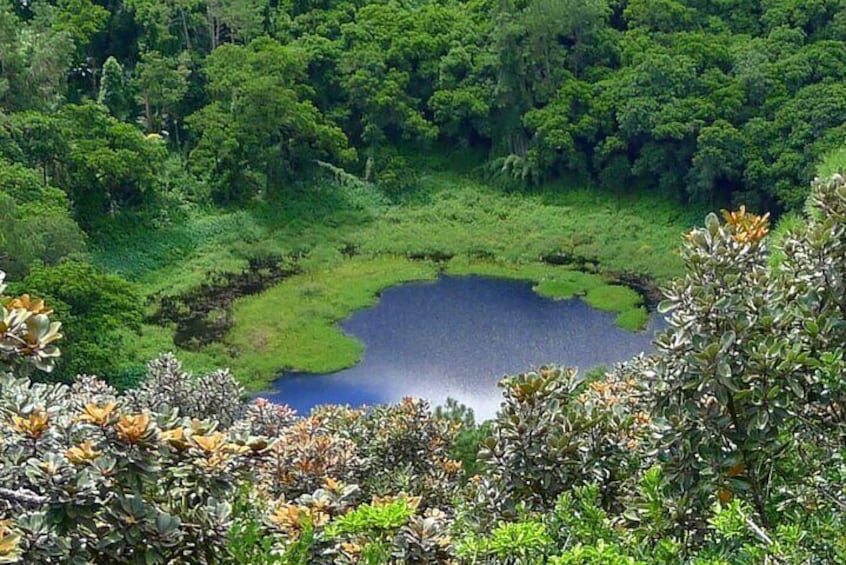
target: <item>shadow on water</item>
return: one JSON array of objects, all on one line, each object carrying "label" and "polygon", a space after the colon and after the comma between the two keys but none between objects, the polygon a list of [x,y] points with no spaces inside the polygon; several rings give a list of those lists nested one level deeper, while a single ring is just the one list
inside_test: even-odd
[{"label": "shadow on water", "polygon": [[330,403],[357,405],[399,401],[404,396],[424,397],[436,405],[452,397],[473,408],[479,419],[492,417],[499,407],[500,392],[496,384],[503,375],[521,372],[547,363],[574,366],[586,370],[599,365],[611,365],[652,349],[654,334],[665,326],[662,319],[654,318],[645,331],[634,333],[615,326],[615,314],[593,309],[579,299],[553,301],[533,293],[530,283],[480,277],[443,277],[434,282],[408,284],[384,290],[376,306],[356,313],[341,324],[345,332],[364,342],[366,349],[362,361],[354,367],[331,374],[320,375],[286,372],[274,384],[274,390],[261,395],[276,402],[288,404],[302,413],[316,405]]}]

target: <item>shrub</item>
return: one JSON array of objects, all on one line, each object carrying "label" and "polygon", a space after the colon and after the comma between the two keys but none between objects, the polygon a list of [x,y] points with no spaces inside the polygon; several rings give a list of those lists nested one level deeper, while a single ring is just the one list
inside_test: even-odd
[{"label": "shrub", "polygon": [[3,316],[0,326],[0,369],[16,369],[27,373],[32,366],[48,373],[55,367],[55,360],[61,354],[55,342],[62,337],[59,331],[61,324],[57,322],[50,322],[48,315],[53,312],[40,300],[34,300],[25,294],[16,298],[5,297],[3,293],[6,287],[4,283],[5,274],[0,270],[0,304]]},{"label": "shrub", "polygon": [[26,291],[48,303],[62,319],[66,340],[62,357],[58,362],[52,377],[67,382],[71,382],[76,374],[85,372],[106,375],[117,369],[126,358],[124,330],[139,330],[143,314],[143,304],[136,287],[119,276],[102,273],[89,264],[82,262],[67,261],[55,266],[46,266],[33,268],[21,285]]},{"label": "shrub", "polygon": [[226,432],[215,431],[216,424],[176,418],[147,411],[137,412],[101,382],[83,376],[74,386],[37,384],[8,374],[0,379],[0,415],[5,423],[0,429],[0,486],[0,514],[14,518],[14,526],[22,533],[19,544],[24,562],[171,563],[211,563],[223,543],[230,524],[231,507],[228,498],[249,467],[247,460],[253,450]]},{"label": "shrub", "polygon": [[715,495],[724,501],[737,497],[749,503],[764,526],[774,527],[790,515],[792,519],[812,509],[830,508],[832,463],[842,460],[843,417],[842,354],[846,262],[843,258],[843,231],[846,224],[846,181],[840,176],[813,185],[807,223],[798,225],[782,239],[781,261],[771,264],[767,244],[768,219],[744,212],[725,213],[725,224],[710,214],[703,229],[692,230],[681,249],[687,273],[669,289],[662,310],[668,313],[669,329],[657,340],[658,364],[649,376],[655,400],[653,413],[663,426],[660,447],[668,479],[679,491],[678,496],[692,507],[706,508]]},{"label": "shrub", "polygon": [[613,506],[623,484],[632,478],[640,465],[637,448],[641,437],[650,424],[650,416],[639,408],[640,391],[636,380],[627,374],[624,368],[608,374],[606,378],[588,383],[573,369],[546,367],[538,371],[506,378],[500,384],[504,392],[504,402],[479,455],[486,465],[487,497],[498,515],[514,515],[520,507],[540,511],[551,509],[560,494],[576,486],[601,481],[606,506]]},{"label": "shrub", "polygon": [[324,419],[328,427],[345,437],[350,438],[356,445],[363,465],[351,479],[360,484],[368,491],[383,496],[404,491],[422,498],[422,509],[433,507],[445,507],[457,492],[462,470],[460,463],[450,458],[449,453],[454,442],[457,429],[452,423],[434,416],[427,401],[405,397],[399,404],[378,406],[369,411],[346,411],[333,408],[320,410],[314,415]]},{"label": "shrub", "polygon": [[245,393],[244,389],[227,370],[221,370],[196,378],[182,370],[181,364],[172,353],[165,353],[147,364],[147,376],[138,389],[130,390],[126,397],[136,410],[149,410],[161,413],[166,413],[171,410],[177,410],[180,415],[193,418],[213,420],[223,426],[230,427],[241,414],[244,408],[243,398]]}]

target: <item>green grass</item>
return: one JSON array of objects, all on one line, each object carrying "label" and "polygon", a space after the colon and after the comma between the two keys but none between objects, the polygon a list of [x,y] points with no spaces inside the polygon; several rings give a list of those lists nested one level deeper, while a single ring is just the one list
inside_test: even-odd
[{"label": "green grass", "polygon": [[841,173],[846,171],[846,147],[841,147],[824,154],[817,166],[817,175],[822,178],[828,177],[836,173]]},{"label": "green grass", "polygon": [[444,174],[436,174],[423,178],[420,197],[403,206],[389,208],[375,220],[348,236],[365,252],[402,254],[417,253],[479,257],[514,263],[532,263],[544,255],[563,254],[598,261],[605,270],[634,272],[664,281],[681,271],[681,262],[676,252],[683,231],[702,219],[702,214],[688,211],[651,195],[620,197],[590,189],[566,190],[549,189],[534,194],[507,194],[492,189],[476,181]]},{"label": "green grass", "polygon": [[427,262],[417,262],[402,258],[385,256],[377,258],[355,258],[327,268],[319,268],[310,273],[295,276],[260,294],[239,299],[233,309],[235,325],[226,343],[239,353],[232,361],[232,367],[244,382],[256,389],[266,385],[281,369],[292,369],[320,373],[332,372],[354,365],[361,357],[363,346],[356,340],[344,334],[336,324],[355,311],[374,304],[381,290],[404,282],[435,279],[437,275],[436,266]]},{"label": "green grass", "polygon": [[246,242],[255,223],[254,215],[246,211],[233,212],[214,212],[207,214],[196,213],[183,221],[160,229],[152,230],[131,218],[122,218],[108,230],[114,235],[91,242],[95,261],[106,269],[140,283],[148,294],[159,292],[166,294],[176,294],[197,286],[204,282],[209,271],[237,271],[247,266],[246,257],[239,255],[234,235],[240,231]]},{"label": "green grass", "polygon": [[630,288],[619,285],[605,285],[592,288],[586,293],[585,301],[591,306],[597,309],[614,312],[621,312],[638,306],[642,304],[642,298],[638,293]]},{"label": "green grass", "polygon": [[215,344],[204,348],[200,351],[191,351],[179,348],[173,344],[173,328],[149,324],[143,324],[139,335],[127,331],[124,337],[124,348],[130,361],[136,365],[145,363],[162,353],[167,352],[174,352],[186,368],[198,374],[208,373],[223,367],[230,367],[232,359],[227,352],[223,344]]},{"label": "green grass", "polygon": [[594,287],[588,290],[584,298],[590,306],[603,311],[617,312],[616,324],[625,329],[636,330],[642,329],[648,320],[648,314],[643,305],[642,297],[633,289],[619,285],[604,285]]},{"label": "green grass", "polygon": [[649,320],[649,314],[644,306],[638,306],[640,307],[631,308],[619,313],[615,320],[616,323],[619,327],[633,331],[639,330],[643,328]]},{"label": "green grass", "polygon": [[531,263],[548,254],[562,253],[598,261],[605,270],[634,272],[663,282],[682,270],[677,252],[681,233],[702,219],[704,213],[687,210],[652,195],[617,196],[596,190],[552,187],[533,194],[510,194],[495,190],[475,180],[449,173],[436,173],[423,176],[420,187],[405,204],[390,205],[369,189],[318,185],[296,188],[276,202],[255,204],[246,210],[199,212],[164,229],[152,231],[129,217],[108,229],[109,235],[90,242],[94,261],[143,285],[148,293],[178,294],[201,283],[207,270],[234,271],[243,268],[250,257],[308,252],[316,247],[356,246],[362,254],[424,254],[481,257],[502,262]]},{"label": "green grass", "polygon": [[372,221],[384,205],[383,198],[373,190],[317,184],[293,187],[276,202],[256,202],[243,210],[198,210],[164,228],[152,229],[132,217],[117,217],[90,246],[93,261],[104,268],[139,283],[147,295],[177,295],[203,284],[209,272],[237,272],[246,268],[250,258],[306,254],[318,248],[338,248],[347,243],[347,235],[362,225]]},{"label": "green grass", "polygon": [[605,284],[598,277],[577,271],[568,271],[561,269],[549,278],[541,280],[534,288],[537,293],[546,297],[557,300],[566,299],[576,295],[582,296],[592,288],[601,284]]},{"label": "green grass", "polygon": [[[482,275],[534,281],[537,293],[558,300],[582,295],[592,306],[619,313],[617,324],[628,329],[639,329],[648,318],[636,293],[627,288],[607,285],[607,273],[630,272],[665,281],[681,271],[681,264],[676,251],[681,235],[703,216],[649,195],[618,196],[593,190],[554,187],[528,194],[506,193],[454,173],[437,172],[423,176],[419,187],[398,204],[391,204],[371,187],[295,186],[273,203],[256,203],[241,211],[194,211],[188,218],[153,232],[124,217],[91,245],[94,261],[137,282],[147,296],[177,295],[202,284],[210,271],[236,272],[245,268],[250,258],[275,255],[304,255],[300,265],[305,271],[256,296],[243,297],[233,307],[235,325],[224,341],[193,353],[174,347],[172,327],[145,326],[141,335],[128,340],[128,355],[136,362],[145,361],[161,351],[174,351],[195,373],[227,365],[249,388],[261,388],[285,368],[319,372],[338,370],[356,363],[362,352],[361,345],[341,332],[335,322],[373,303],[382,289],[411,280],[433,279],[439,267],[430,262],[405,260],[405,256],[454,257],[441,266],[448,275]],[[602,274],[581,272],[540,262],[545,255],[565,256],[599,263]],[[339,249],[353,247],[359,254],[353,259],[343,259]]]}]

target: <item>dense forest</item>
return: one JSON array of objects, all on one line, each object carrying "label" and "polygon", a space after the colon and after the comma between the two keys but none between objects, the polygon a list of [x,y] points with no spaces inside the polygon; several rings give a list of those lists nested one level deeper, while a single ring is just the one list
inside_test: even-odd
[{"label": "dense forest", "polygon": [[[62,199],[44,186],[56,187],[66,194],[73,219],[86,230],[103,214],[164,205],[166,196],[240,202],[258,196],[269,197],[322,163],[399,190],[411,173],[400,148],[464,147],[483,153],[490,176],[526,186],[561,177],[583,178],[620,191],[642,186],[679,200],[723,204],[733,201],[773,211],[801,206],[818,156],[843,141],[844,12],[838,2],[766,1],[728,4],[704,1],[640,0],[619,3],[602,0],[452,1],[427,2],[218,0],[182,2],[65,0],[3,3],[2,61],[3,157],[9,164],[3,191],[17,204],[40,184],[42,209],[18,211],[21,223],[43,215],[62,216]],[[80,246],[80,236],[66,220],[60,232],[39,236],[65,241],[67,254]]]}]

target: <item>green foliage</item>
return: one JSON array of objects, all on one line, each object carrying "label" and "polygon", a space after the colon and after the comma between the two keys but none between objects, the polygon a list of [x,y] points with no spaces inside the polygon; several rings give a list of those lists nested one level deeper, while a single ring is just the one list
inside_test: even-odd
[{"label": "green foliage", "polygon": [[30,291],[32,295],[49,303],[64,321],[64,333],[69,342],[54,374],[55,378],[69,382],[76,374],[88,373],[108,376],[118,368],[125,358],[123,329],[138,330],[142,317],[143,305],[135,287],[118,276],[99,273],[91,264],[76,262],[65,262],[55,266],[34,268],[19,286]]},{"label": "green foliage", "polygon": [[45,185],[37,172],[18,163],[10,163],[0,158],[0,218],[3,228],[0,238],[0,266],[11,275],[20,277],[25,275],[37,264],[55,265],[64,258],[76,255],[84,251],[86,244],[85,235],[70,215],[67,199],[63,192],[49,185]]},{"label": "green foliage", "polygon": [[113,213],[124,207],[137,207],[155,202],[158,185],[158,175],[166,156],[166,150],[161,140],[155,137],[144,137],[135,127],[121,122],[110,115],[105,107],[92,103],[80,105],[68,105],[63,107],[58,117],[58,125],[66,146],[66,152],[52,156],[53,160],[62,162],[62,166],[57,172],[57,182],[68,194],[74,206],[77,218],[84,226],[90,226],[104,213]]},{"label": "green foliage", "polygon": [[548,555],[553,545],[553,539],[547,534],[544,523],[532,521],[521,522],[503,523],[494,528],[489,537],[479,538],[469,538],[462,540],[459,550],[459,555],[473,563],[481,559],[485,562],[506,563],[524,563],[528,565],[536,565],[547,562],[544,557]]},{"label": "green foliage", "polygon": [[266,535],[260,517],[255,515],[251,508],[248,507],[241,511],[245,514],[240,515],[235,511],[236,518],[228,534],[229,539],[228,550],[232,557],[233,563],[243,565],[272,565],[280,561],[273,555],[274,539]]},{"label": "green foliage", "polygon": [[448,398],[444,406],[437,406],[434,413],[435,417],[443,419],[458,427],[458,431],[450,453],[451,458],[461,463],[465,473],[469,477],[479,474],[482,469],[482,462],[477,458],[483,442],[490,434],[491,428],[491,421],[477,423],[472,409],[458,402],[452,398]]},{"label": "green foliage", "polygon": [[553,565],[602,565],[606,564],[611,565],[641,565],[646,562],[641,561],[637,561],[632,557],[625,554],[618,548],[600,542],[595,546],[577,546],[563,554],[552,558],[549,562]]},{"label": "green foliage", "polygon": [[78,61],[82,60],[89,43],[101,32],[107,27],[110,14],[107,9],[89,0],[58,0],[57,8],[52,25],[53,30],[68,33],[76,47]]},{"label": "green foliage", "polygon": [[18,544],[23,562],[75,561],[142,563],[218,562],[230,521],[231,506],[226,500],[246,469],[241,450],[234,450],[233,436],[213,432],[213,426],[207,423],[192,427],[189,421],[162,414],[135,413],[126,408],[107,385],[91,378],[80,378],[73,387],[35,384],[4,374],[0,408],[4,422],[0,455],[4,463],[0,476],[4,491],[3,518],[14,516],[16,530],[22,534]]},{"label": "green foliage", "polygon": [[822,178],[828,178],[836,174],[846,170],[846,147],[839,147],[823,155],[817,167],[817,175]]},{"label": "green foliage", "polygon": [[336,519],[327,528],[327,535],[334,537],[344,534],[368,534],[396,530],[403,526],[414,513],[415,509],[406,499],[399,499],[386,505],[382,504],[375,505],[364,504]]},{"label": "green foliage", "polygon": [[3,315],[0,337],[0,366],[5,370],[16,370],[26,374],[32,366],[45,372],[51,372],[55,367],[55,361],[61,353],[54,343],[63,337],[60,332],[61,323],[49,321],[48,315],[53,312],[47,308],[43,301],[30,299],[28,295],[17,297],[8,297],[3,293],[6,289],[5,274],[0,270],[0,305]]},{"label": "green foliage", "polygon": [[219,370],[197,378],[182,370],[182,364],[171,354],[163,354],[147,364],[146,376],[137,388],[127,391],[126,396],[135,408],[165,413],[176,409],[181,415],[193,418],[214,420],[224,426],[230,426],[241,415],[244,390],[227,370]]},{"label": "green foliage", "polygon": [[179,106],[188,89],[187,77],[190,71],[186,62],[164,57],[160,53],[153,51],[146,51],[142,56],[136,67],[136,73],[135,84],[139,93],[138,102],[143,109],[147,133],[157,133],[165,129],[170,129],[168,124],[177,118]]},{"label": "green foliage", "polygon": [[220,47],[208,59],[205,72],[209,80],[209,91],[213,98],[213,102],[188,118],[188,124],[198,136],[198,142],[191,155],[192,164],[215,187],[217,200],[224,202],[242,200],[261,191],[275,190],[315,159],[329,159],[344,162],[352,156],[344,132],[331,123],[306,96],[307,90],[302,85],[306,75],[306,60],[301,50],[266,37],[255,40],[245,47],[230,45]]},{"label": "green foliage", "polygon": [[[838,173],[846,127],[846,28],[837,2],[657,0],[454,0],[402,3],[362,0],[47,2],[3,2],[0,7],[0,266],[22,281],[20,290],[47,297],[65,323],[69,340],[55,376],[94,371],[125,381],[139,375],[143,357],[173,347],[172,329],[143,324],[139,287],[152,303],[197,288],[213,273],[239,273],[259,256],[303,257],[301,273],[284,285],[234,304],[239,322],[224,342],[185,354],[190,365],[210,370],[243,348],[235,368],[257,383],[286,364],[323,368],[354,362],[359,347],[326,328],[389,284],[434,276],[440,265],[407,262],[406,257],[433,258],[449,273],[485,273],[534,280],[538,292],[558,299],[575,295],[618,312],[618,324],[638,328],[647,316],[637,297],[590,274],[539,265],[539,258],[583,269],[647,275],[664,282],[686,269],[669,291],[670,325],[653,360],[637,360],[590,382],[576,383],[567,370],[507,380],[504,414],[484,432],[459,411],[430,422],[417,404],[379,410],[368,416],[335,409],[307,421],[262,406],[239,418],[238,390],[226,372],[212,372],[195,382],[165,357],[137,394],[120,395],[84,379],[71,389],[5,379],[0,396],[0,499],[24,484],[23,497],[0,500],[0,542],[0,562],[81,561],[346,563],[363,561],[444,562],[455,557],[448,530],[490,562],[673,563],[843,562],[843,411],[844,187],[839,176],[813,187],[807,215],[800,215],[811,176]],[[14,372],[53,365],[57,332],[38,301],[5,297],[0,362]],[[232,422],[227,439],[261,428],[284,445],[272,457],[259,447],[236,475],[197,472],[212,460],[198,443],[161,443],[161,432],[206,437]],[[326,537],[324,528],[375,495],[399,496],[406,491],[423,498],[402,526]],[[672,251],[695,203],[785,211],[771,246],[738,217],[693,231],[679,258]],[[449,170],[469,170],[485,154],[484,171],[523,194],[503,194],[462,176],[429,174],[416,155],[443,146]],[[141,442],[131,448],[119,441],[117,426],[132,405],[152,412]],[[261,488],[290,499],[258,501],[252,489],[231,536],[228,504],[259,476]],[[95,390],[99,408],[114,400],[115,420],[98,427],[77,420]],[[89,239],[97,261],[141,283],[134,288],[79,261]],[[451,503],[463,479],[450,455],[480,474],[457,507]],[[217,423],[170,426],[172,407]],[[473,454],[481,440],[496,465],[479,468]],[[225,205],[251,203],[245,210],[203,210],[210,200]],[[74,464],[87,439],[100,456]],[[450,419],[463,424],[458,441],[440,427]],[[396,499],[368,503],[376,514],[399,504]]]},{"label": "green foliage", "polygon": [[[789,292],[781,284],[795,285],[793,278],[780,281],[769,269],[765,247],[766,219],[742,212],[728,217],[725,226],[712,214],[706,220],[706,228],[691,231],[682,252],[688,266],[685,277],[677,281],[667,293],[668,301],[662,307],[672,328],[656,341],[657,350],[665,355],[658,366],[655,390],[659,406],[669,428],[666,437],[672,458],[671,468],[677,468],[672,477],[692,498],[705,500],[717,488],[749,496],[765,523],[769,522],[767,498],[780,474],[780,459],[793,445],[791,430],[800,423],[792,419],[797,401],[802,403],[809,383],[803,375],[818,364],[782,327],[792,325],[791,304],[777,298]],[[695,331],[684,329],[690,316],[702,322]],[[693,343],[697,345],[684,355],[679,353],[678,343]],[[794,267],[788,253],[781,267]]]},{"label": "green foliage", "polygon": [[100,88],[97,101],[107,107],[113,116],[120,120],[125,120],[130,116],[132,102],[124,70],[121,64],[111,55],[103,64]]},{"label": "green foliage", "polygon": [[[544,368],[537,372],[527,373],[504,379],[500,384],[503,389],[504,401],[479,457],[485,462],[489,482],[480,493],[497,513],[507,515],[516,513],[522,508],[538,511],[552,508],[559,495],[571,487],[601,481],[606,504],[612,504],[626,481],[632,477],[638,465],[631,449],[636,447],[650,417],[638,411],[638,392],[636,383],[617,375],[609,375],[609,379],[587,383],[572,369]],[[472,512],[485,512],[483,504]]]},{"label": "green foliage", "polygon": [[564,299],[571,298],[582,289],[568,280],[552,279],[553,280],[544,280],[538,283],[534,288],[537,293],[543,296],[556,299]]},{"label": "green foliage", "polygon": [[[316,159],[342,166],[398,196],[410,190],[417,175],[396,146],[428,151],[436,143],[488,154],[487,169],[510,186],[536,185],[552,179],[592,180],[620,194],[642,186],[678,201],[800,208],[819,156],[842,144],[844,61],[842,17],[830,2],[796,7],[788,1],[715,3],[692,0],[637,0],[621,6],[604,0],[528,0],[493,2],[462,0],[397,5],[381,2],[269,2],[265,0],[162,3],[140,0],[104,7],[87,0],[66,0],[17,7],[7,0],[0,12],[0,43],[3,47],[0,99],[5,111],[37,110],[55,112],[67,101],[101,100],[120,121],[133,121],[139,109],[147,133],[167,132],[169,146],[188,157],[190,169],[210,184],[218,203],[232,203],[274,192],[310,172]],[[121,77],[130,75],[140,109]]]},{"label": "green foliage", "polygon": [[33,109],[53,110],[63,99],[68,75],[75,53],[73,32],[62,28],[62,19],[73,9],[72,2],[63,3],[68,10],[55,11],[43,4],[34,8],[38,18],[28,26],[16,12],[15,4],[7,0],[0,4],[0,44],[2,48],[2,73],[0,77],[0,102],[4,109],[18,110]]},{"label": "green foliage", "polygon": [[668,279],[679,272],[680,264],[675,252],[678,242],[678,232],[695,223],[692,213],[663,199],[643,193],[620,199],[588,188],[570,190],[562,195],[554,185],[535,195],[504,194],[474,180],[453,175],[433,174],[422,178],[421,202],[413,202],[382,212],[379,222],[371,222],[353,240],[362,252],[386,252],[432,256],[467,256],[471,258],[490,258],[503,263],[530,264],[545,256],[580,268],[591,268],[596,262],[611,272],[637,272],[661,280]]}]

